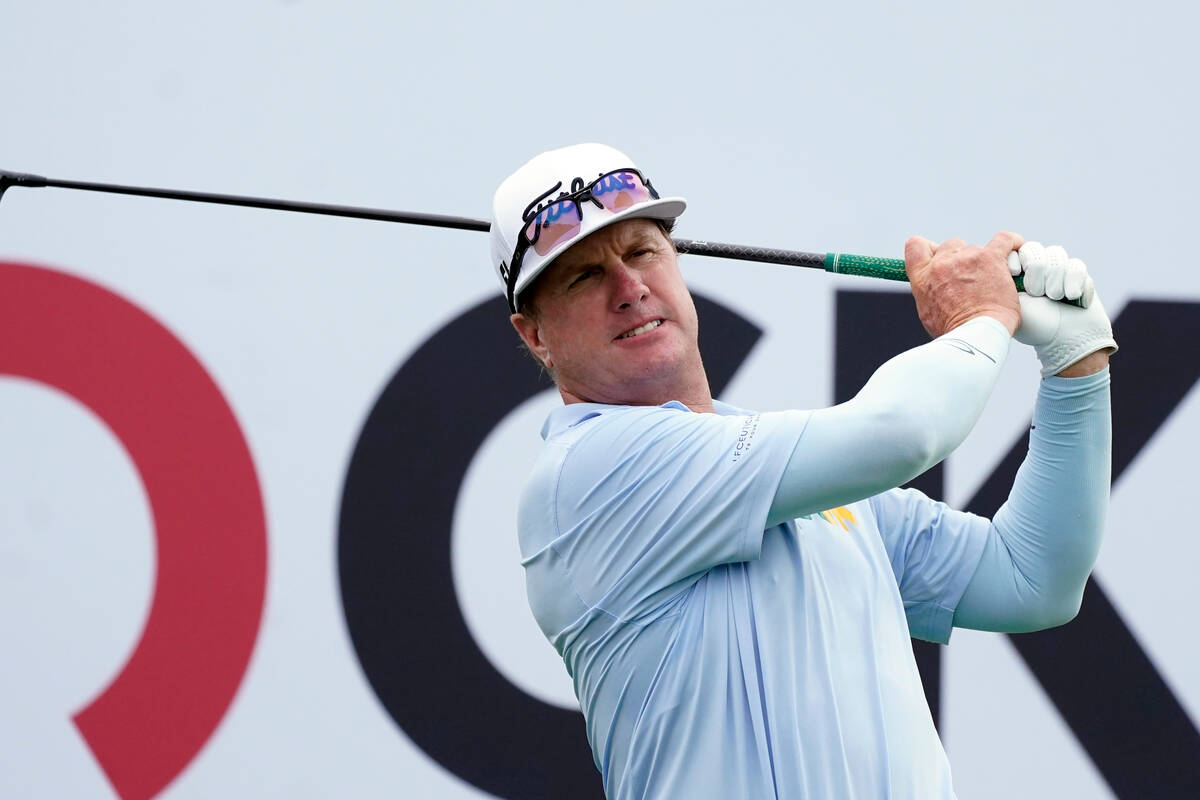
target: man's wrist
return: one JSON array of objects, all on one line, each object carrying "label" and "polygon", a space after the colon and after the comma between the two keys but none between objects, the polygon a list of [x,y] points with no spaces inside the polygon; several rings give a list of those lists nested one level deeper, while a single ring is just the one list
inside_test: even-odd
[{"label": "man's wrist", "polygon": [[1056,377],[1070,378],[1075,377],[1082,377],[1097,373],[1109,365],[1109,348],[1096,351],[1073,363],[1057,373]]},{"label": "man's wrist", "polygon": [[1007,329],[1010,338],[1020,325],[1021,318],[1019,312],[1015,310],[1004,306],[994,305],[979,310],[975,315],[977,317],[982,316],[994,320]]}]

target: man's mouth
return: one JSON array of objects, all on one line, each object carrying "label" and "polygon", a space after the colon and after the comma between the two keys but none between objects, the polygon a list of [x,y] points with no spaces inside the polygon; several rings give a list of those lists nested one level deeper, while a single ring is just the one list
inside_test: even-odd
[{"label": "man's mouth", "polygon": [[624,333],[617,337],[619,339],[626,339],[634,337],[659,327],[664,321],[660,319],[656,319],[642,325]]}]

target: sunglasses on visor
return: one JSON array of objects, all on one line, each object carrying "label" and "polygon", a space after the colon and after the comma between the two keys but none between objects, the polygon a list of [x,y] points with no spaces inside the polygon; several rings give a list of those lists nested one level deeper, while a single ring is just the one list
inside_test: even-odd
[{"label": "sunglasses on visor", "polygon": [[559,245],[577,236],[582,228],[583,203],[590,202],[597,208],[615,214],[635,204],[660,197],[651,184],[635,167],[606,172],[587,185],[562,195],[543,206],[532,208],[526,212],[525,223],[518,233],[517,240],[507,278],[506,292],[510,309],[516,313],[515,289],[524,255],[531,248],[540,255],[546,255]]}]

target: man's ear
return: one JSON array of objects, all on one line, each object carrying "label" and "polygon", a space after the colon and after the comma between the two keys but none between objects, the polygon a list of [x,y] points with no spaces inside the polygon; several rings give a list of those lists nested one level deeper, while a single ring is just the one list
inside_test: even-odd
[{"label": "man's ear", "polygon": [[540,324],[534,317],[519,313],[515,313],[510,316],[510,321],[530,352],[550,370],[553,366],[551,356],[548,347],[540,335]]}]

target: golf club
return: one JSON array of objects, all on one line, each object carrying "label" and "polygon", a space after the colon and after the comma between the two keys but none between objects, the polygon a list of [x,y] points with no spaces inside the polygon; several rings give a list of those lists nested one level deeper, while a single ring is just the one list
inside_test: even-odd
[{"label": "golf club", "polygon": [[[45,187],[69,189],[257,208],[486,232],[491,225],[485,220],[454,216],[215,193],[56,179],[30,174],[0,170],[0,199],[9,187],[41,188]],[[835,252],[817,253],[677,238],[675,244],[679,253],[818,269],[833,273],[907,282],[903,259],[844,254]],[[1018,291],[1023,291],[1022,275],[1015,279]],[[1079,307],[1079,301],[1063,301]]]}]

